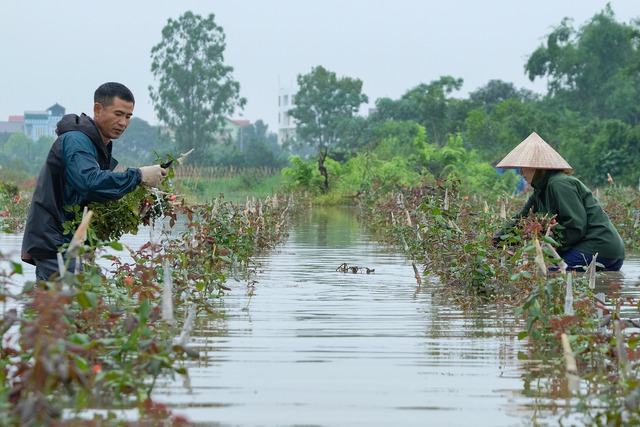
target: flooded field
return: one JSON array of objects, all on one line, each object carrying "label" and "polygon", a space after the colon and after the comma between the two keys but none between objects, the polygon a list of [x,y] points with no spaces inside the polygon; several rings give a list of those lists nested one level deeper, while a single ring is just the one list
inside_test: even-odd
[{"label": "flooded field", "polygon": [[[557,425],[563,410],[541,405],[524,376],[529,367],[517,357],[525,344],[516,338],[523,325],[515,325],[511,310],[498,311],[487,308],[462,311],[442,299],[438,282],[426,277],[418,289],[411,265],[402,257],[363,234],[353,213],[346,209],[311,209],[291,232],[287,242],[276,251],[258,259],[256,271],[251,279],[228,280],[232,290],[214,304],[216,314],[198,319],[191,341],[203,357],[189,363],[189,378],[164,379],[157,385],[152,398],[168,404],[175,412],[202,426],[510,426]],[[631,255],[621,273],[601,280],[620,280],[626,291],[637,296],[640,279],[640,259]],[[20,236],[1,236],[2,250],[16,256]],[[133,248],[147,241],[150,235],[143,233],[125,238]],[[343,264],[360,268],[357,273],[336,271]],[[34,271],[25,267],[25,277],[31,278]]]}]

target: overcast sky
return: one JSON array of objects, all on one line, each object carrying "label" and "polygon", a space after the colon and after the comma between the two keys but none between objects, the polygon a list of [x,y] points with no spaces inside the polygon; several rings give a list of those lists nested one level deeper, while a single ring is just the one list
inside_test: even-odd
[{"label": "overcast sky", "polygon": [[[25,110],[44,110],[57,102],[66,108],[67,112],[92,114],[93,92],[104,81],[119,81],[130,87],[136,97],[135,115],[153,124],[158,123],[149,98],[148,85],[156,85],[150,70],[150,51],[161,39],[161,32],[169,18],[176,19],[189,10],[204,17],[213,12],[217,24],[223,28],[227,42],[225,62],[234,68],[233,76],[241,84],[241,93],[248,101],[244,110],[233,117],[267,122],[271,131],[277,131],[277,99],[279,87],[293,84],[297,75],[309,73],[313,67],[321,65],[341,77],[359,78],[372,106],[376,99],[383,97],[397,98],[420,83],[428,83],[444,75],[464,79],[461,98],[494,78],[513,83],[518,87],[543,92],[543,81],[530,82],[523,71],[526,59],[564,17],[572,18],[576,29],[605,8],[607,0],[299,0],[112,0],[104,2],[56,2],[49,0],[16,0],[2,2],[0,9],[0,36],[3,60],[0,66],[0,121],[8,120],[8,115],[22,115]],[[627,23],[640,17],[640,2],[636,0],[609,0],[618,21]]]}]

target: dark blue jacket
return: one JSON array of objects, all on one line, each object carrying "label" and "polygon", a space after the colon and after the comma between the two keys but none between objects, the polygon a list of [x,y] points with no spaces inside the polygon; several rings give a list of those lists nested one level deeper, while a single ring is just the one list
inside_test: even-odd
[{"label": "dark blue jacket", "polygon": [[52,146],[37,181],[26,222],[22,247],[22,260],[34,265],[34,259],[49,259],[56,258],[58,250],[63,244],[70,242],[71,235],[63,236],[63,222],[75,219],[75,213],[64,210],[65,206],[85,206],[91,202],[104,202],[117,199],[134,190],[141,181],[140,170],[132,168],[122,172],[114,172],[117,162],[111,157],[112,143],[104,144],[94,121],[84,114],[80,116],[70,114],[63,117],[57,125],[56,131],[58,137]]}]

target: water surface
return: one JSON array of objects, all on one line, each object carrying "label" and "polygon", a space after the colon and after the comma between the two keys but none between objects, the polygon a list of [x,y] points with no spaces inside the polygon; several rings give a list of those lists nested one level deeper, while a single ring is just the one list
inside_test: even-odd
[{"label": "water surface", "polygon": [[[516,357],[525,345],[515,337],[524,325],[516,325],[510,310],[481,309],[462,311],[442,298],[438,283],[425,278],[422,287],[417,286],[411,265],[401,256],[380,245],[362,232],[351,210],[313,208],[291,232],[285,244],[272,253],[257,259],[258,267],[250,281],[241,277],[228,283],[233,289],[215,303],[216,314],[199,318],[191,339],[203,358],[189,363],[189,378],[163,379],[155,389],[153,399],[169,404],[175,413],[182,414],[202,426],[508,426],[556,425],[563,412],[556,412],[532,396],[526,373],[532,367]],[[623,283],[625,292],[638,296],[640,265],[637,255],[629,257],[622,272],[601,278],[599,286],[615,281]],[[18,260],[20,236],[1,235],[0,242],[3,252]],[[148,229],[125,239],[134,249],[149,240]],[[356,274],[335,271],[342,263],[363,268]],[[34,269],[25,265],[25,277],[32,278]],[[366,268],[376,271],[366,275]]]},{"label": "water surface", "polygon": [[[438,284],[427,279],[421,288],[417,287],[412,268],[402,257],[373,241],[361,231],[354,215],[348,210],[316,208],[292,231],[288,240],[279,250],[261,258],[252,299],[247,296],[248,285],[245,281],[231,283],[234,289],[219,302],[219,317],[203,323],[192,339],[205,357],[190,368],[189,386],[180,381],[160,385],[154,398],[171,403],[175,411],[203,424],[227,426],[288,426],[303,425],[326,426],[521,426],[542,425],[540,419],[559,416],[524,394],[523,371],[529,368],[516,358],[524,344],[516,338],[523,326],[514,324],[512,313],[485,309],[463,312],[439,297]],[[374,273],[342,273],[335,270],[342,264],[376,269]],[[636,258],[634,274],[640,273]]]}]

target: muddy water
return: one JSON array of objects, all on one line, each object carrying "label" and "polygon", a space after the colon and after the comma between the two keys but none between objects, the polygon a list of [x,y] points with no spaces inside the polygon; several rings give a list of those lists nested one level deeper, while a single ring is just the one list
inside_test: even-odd
[{"label": "muddy water", "polygon": [[[439,284],[425,276],[422,288],[417,288],[411,265],[400,256],[376,243],[361,231],[353,213],[346,209],[311,209],[278,250],[260,259],[252,285],[254,296],[249,298],[247,280],[229,281],[232,291],[214,303],[216,314],[199,318],[190,342],[201,352],[201,360],[189,362],[189,379],[163,380],[156,386],[153,399],[169,404],[175,413],[182,414],[199,425],[232,426],[500,426],[556,425],[562,413],[540,406],[524,379],[529,368],[516,358],[524,344],[515,337],[523,326],[514,324],[512,312],[481,309],[463,312],[440,297]],[[628,292],[635,293],[640,276],[640,263],[637,256],[629,258],[622,273],[612,279],[623,281]],[[342,273],[335,270],[340,264],[369,268],[375,272]],[[135,247],[145,242],[149,235],[141,232],[138,236],[127,236],[128,243]],[[19,238],[0,237],[1,248],[18,247]],[[32,270],[26,267],[25,276],[32,277]]]},{"label": "muddy water", "polygon": [[[400,256],[378,244],[362,233],[354,215],[349,210],[316,208],[291,233],[290,238],[279,250],[260,259],[253,297],[249,300],[247,282],[232,283],[233,289],[218,305],[219,316],[199,324],[192,341],[202,352],[203,360],[190,366],[190,382],[179,381],[161,384],[154,393],[155,399],[170,403],[176,413],[184,414],[193,421],[209,425],[234,426],[412,426],[416,425],[451,426],[518,426],[558,418],[558,414],[539,408],[536,400],[524,395],[523,366],[516,357],[523,344],[516,337],[522,326],[514,326],[511,312],[496,312],[489,309],[463,312],[439,298],[438,284],[426,278],[422,288],[418,290],[411,266]],[[342,273],[335,270],[343,263],[376,270],[372,273]],[[633,275],[640,276],[637,258]]]}]

